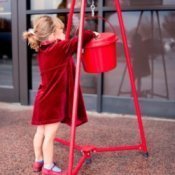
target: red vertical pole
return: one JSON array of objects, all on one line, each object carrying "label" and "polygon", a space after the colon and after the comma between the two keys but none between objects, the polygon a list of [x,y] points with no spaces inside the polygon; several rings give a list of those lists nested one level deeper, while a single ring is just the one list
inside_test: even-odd
[{"label": "red vertical pole", "polygon": [[137,116],[139,127],[140,135],[142,143],[142,148],[141,148],[146,154],[147,152],[146,140],[144,132],[143,125],[141,117],[141,112],[138,100],[138,97],[134,81],[133,68],[132,70],[131,59],[129,52],[129,51],[125,29],[122,15],[121,8],[119,1],[120,0],[115,0],[115,4],[117,12],[121,31],[123,43],[124,44],[124,48],[126,60],[127,65],[129,73],[131,85],[132,87],[132,92],[134,99],[134,103]]},{"label": "red vertical pole", "polygon": [[69,14],[68,16],[68,20],[66,32],[66,39],[69,39],[71,29],[72,23],[72,21],[74,10],[76,0],[72,0],[72,1]]},{"label": "red vertical pole", "polygon": [[70,144],[69,161],[68,171],[68,175],[72,175],[72,171],[74,159],[74,151],[75,139],[76,125],[77,109],[78,91],[80,79],[80,67],[82,52],[82,44],[84,24],[85,8],[86,4],[86,0],[82,0],[80,16],[80,24],[78,38],[77,58],[76,72],[75,81],[74,92],[73,105],[72,120],[71,135]]}]

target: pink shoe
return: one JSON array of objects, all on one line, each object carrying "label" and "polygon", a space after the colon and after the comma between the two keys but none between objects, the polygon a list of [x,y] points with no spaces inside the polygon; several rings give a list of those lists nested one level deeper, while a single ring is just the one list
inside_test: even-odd
[{"label": "pink shoe", "polygon": [[54,164],[52,168],[48,170],[49,169],[43,168],[42,169],[42,175],[63,175],[63,172],[57,172],[53,171],[53,168],[57,165]]},{"label": "pink shoe", "polygon": [[36,172],[40,172],[42,169],[44,162],[34,162],[33,165],[33,171]]}]

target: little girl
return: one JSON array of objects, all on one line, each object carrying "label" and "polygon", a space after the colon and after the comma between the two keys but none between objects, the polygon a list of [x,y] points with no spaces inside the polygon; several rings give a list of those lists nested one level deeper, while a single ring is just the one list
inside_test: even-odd
[{"label": "little girl", "polygon": [[[53,145],[57,130],[59,126],[60,122],[65,123],[71,126],[71,121],[73,101],[74,84],[75,72],[75,66],[72,58],[72,54],[76,52],[77,48],[78,38],[77,36],[69,40],[65,40],[65,35],[63,32],[64,28],[64,24],[56,17],[45,16],[41,16],[36,20],[34,24],[34,28],[27,31],[23,33],[23,37],[27,40],[31,48],[38,52],[37,60],[38,60],[41,77],[41,83],[38,89],[35,101],[32,120],[32,124],[37,126],[36,132],[33,141],[35,157],[35,161],[33,165],[33,169],[36,173],[42,170],[42,175],[58,175],[62,174],[60,168],[56,166],[53,160]],[[76,126],[78,126],[86,122],[87,122],[87,117],[82,96],[81,89],[79,88],[78,108],[77,115],[77,121]],[[84,31],[83,38],[83,47],[88,42],[94,37],[96,36],[96,32],[88,31]]]}]

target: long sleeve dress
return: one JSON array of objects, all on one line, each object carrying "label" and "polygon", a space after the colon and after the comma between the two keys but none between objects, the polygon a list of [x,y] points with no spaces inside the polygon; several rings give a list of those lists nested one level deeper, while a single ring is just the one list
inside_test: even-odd
[{"label": "long sleeve dress", "polygon": [[[41,77],[41,81],[35,100],[33,112],[32,123],[34,125],[41,125],[54,123],[59,122],[65,123],[71,126],[72,119],[72,115],[73,99],[74,91],[75,69],[75,65],[73,60],[72,55],[77,51],[78,37],[73,38],[68,40],[58,40],[51,42],[46,41],[42,43],[38,53],[37,59],[38,61]],[[77,121],[76,126],[78,126],[86,122],[87,122],[87,117],[83,99],[80,87],[79,88],[78,102],[77,117]],[[91,31],[84,31],[83,38],[83,47],[94,37],[94,33]]]}]

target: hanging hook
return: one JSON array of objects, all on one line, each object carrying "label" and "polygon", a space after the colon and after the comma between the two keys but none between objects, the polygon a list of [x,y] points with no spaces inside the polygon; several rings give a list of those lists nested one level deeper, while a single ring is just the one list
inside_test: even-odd
[{"label": "hanging hook", "polygon": [[94,0],[92,0],[92,3],[90,7],[91,9],[91,16],[94,17],[95,15],[95,7],[96,9],[95,5]]}]

